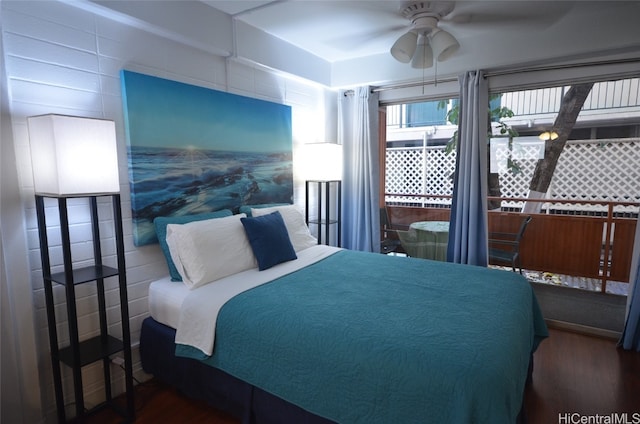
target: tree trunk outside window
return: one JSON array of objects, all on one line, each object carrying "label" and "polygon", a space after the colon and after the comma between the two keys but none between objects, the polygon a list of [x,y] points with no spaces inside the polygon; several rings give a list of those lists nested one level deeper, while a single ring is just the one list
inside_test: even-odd
[{"label": "tree trunk outside window", "polygon": [[[557,163],[586,99],[595,83],[584,83],[582,84],[574,85],[567,91],[563,97],[558,114],[550,131],[555,131],[558,135],[557,140],[545,140],[545,150],[544,159],[539,160],[534,171],[530,185],[528,198],[533,199],[539,199],[544,197],[550,185]],[[523,213],[539,213],[542,206],[542,202],[526,202],[523,208]]]}]

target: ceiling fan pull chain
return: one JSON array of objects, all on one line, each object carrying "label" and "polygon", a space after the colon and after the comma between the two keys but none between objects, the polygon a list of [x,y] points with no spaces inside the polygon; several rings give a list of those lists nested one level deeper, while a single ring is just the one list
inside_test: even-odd
[{"label": "ceiling fan pull chain", "polygon": [[438,60],[435,60],[434,63],[434,87],[437,87],[438,80],[437,79],[437,66]]}]

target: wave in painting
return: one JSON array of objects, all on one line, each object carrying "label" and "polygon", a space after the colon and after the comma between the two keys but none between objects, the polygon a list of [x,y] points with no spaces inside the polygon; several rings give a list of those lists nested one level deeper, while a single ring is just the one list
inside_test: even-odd
[{"label": "wave in painting", "polygon": [[292,151],[271,153],[241,152],[187,148],[171,148],[130,146],[129,151],[132,209],[136,246],[157,242],[152,220],[159,216],[178,216],[209,212],[225,208],[236,212],[241,205],[268,203],[291,203],[293,195],[292,160]]}]

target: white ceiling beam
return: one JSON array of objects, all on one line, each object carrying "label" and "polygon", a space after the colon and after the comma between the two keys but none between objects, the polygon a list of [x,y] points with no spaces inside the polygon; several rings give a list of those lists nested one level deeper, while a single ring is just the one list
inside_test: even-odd
[{"label": "white ceiling beam", "polygon": [[203,50],[219,56],[231,56],[233,47],[232,38],[232,18],[226,14],[199,2],[154,1],[154,2],[143,1],[63,0],[70,5],[84,9],[102,16],[155,34],[189,46]]},{"label": "white ceiling beam", "polygon": [[236,49],[234,56],[264,66],[304,78],[326,86],[331,86],[331,64],[324,60],[310,53],[245,23],[240,21],[236,21],[235,35]]}]

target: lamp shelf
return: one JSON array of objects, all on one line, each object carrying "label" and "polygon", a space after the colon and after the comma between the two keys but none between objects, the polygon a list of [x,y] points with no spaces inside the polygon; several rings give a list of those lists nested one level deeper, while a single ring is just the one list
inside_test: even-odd
[{"label": "lamp shelf", "polygon": [[330,220],[324,219],[309,219],[309,224],[323,225],[330,225],[337,224],[339,221],[336,219],[328,219]]},{"label": "lamp shelf", "polygon": [[[85,283],[118,275],[118,270],[114,268],[106,266],[95,266],[90,266],[73,270],[73,284],[77,285]],[[67,278],[65,272],[51,274],[50,281],[63,285],[67,285]]]},{"label": "lamp shelf", "polygon": [[[305,201],[305,221],[307,225],[314,224],[318,226],[317,236],[318,244],[330,244],[331,236],[332,233],[331,228],[335,224],[335,245],[340,248],[341,242],[341,180],[306,180],[305,185],[306,198]],[[316,210],[314,215],[310,217],[311,198],[316,198]]]},{"label": "lamp shelf", "polygon": [[[46,306],[55,395],[59,423],[67,423],[65,408],[66,403],[60,363],[70,366],[73,373],[73,395],[77,422],[85,422],[85,417],[98,409],[85,410],[81,367],[102,361],[104,386],[106,399],[102,405],[111,407],[117,412],[123,415],[128,422],[135,420],[133,376],[131,344],[129,322],[125,259],[120,194],[98,195],[86,195],[89,201],[94,258],[93,265],[73,269],[67,202],[69,198],[78,196],[55,196],[36,194],[35,199]],[[97,309],[99,320],[99,335],[83,341],[79,341],[75,286],[95,281],[97,294]],[[117,269],[102,264],[103,259],[101,249],[97,200],[98,196],[111,198],[117,261]],[[51,273],[51,268],[45,209],[44,197],[57,198],[64,272]],[[109,323],[107,317],[107,309],[104,279],[115,276],[118,280],[120,319],[122,340],[108,334]],[[111,382],[110,356],[122,351],[124,362],[124,377],[126,389],[126,409],[119,408],[112,395]],[[56,311],[53,295],[53,283],[63,284],[65,293],[65,303],[69,333],[69,345],[61,348],[58,343]]]},{"label": "lamp shelf", "polygon": [[[123,345],[122,341],[112,336],[107,335],[105,341],[100,335],[83,341],[79,343],[80,359],[80,365],[83,366],[90,364],[99,360],[104,359],[123,350]],[[74,360],[72,346],[69,346],[59,350],[58,359],[65,364],[71,367],[73,367]]]}]

